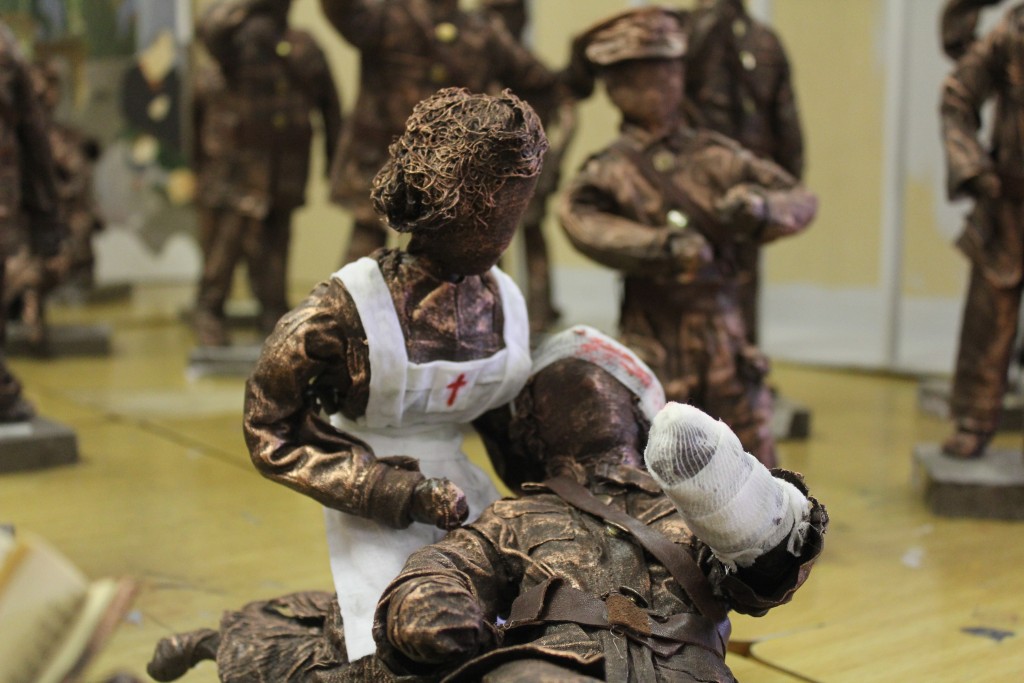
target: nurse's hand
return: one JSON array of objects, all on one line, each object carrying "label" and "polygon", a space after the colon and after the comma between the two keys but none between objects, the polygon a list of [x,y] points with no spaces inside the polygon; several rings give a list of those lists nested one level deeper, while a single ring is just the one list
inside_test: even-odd
[{"label": "nurse's hand", "polygon": [[446,479],[438,478],[430,478],[420,481],[413,489],[411,515],[414,521],[433,525],[444,530],[457,529],[468,517],[468,505],[465,495],[458,486]]}]

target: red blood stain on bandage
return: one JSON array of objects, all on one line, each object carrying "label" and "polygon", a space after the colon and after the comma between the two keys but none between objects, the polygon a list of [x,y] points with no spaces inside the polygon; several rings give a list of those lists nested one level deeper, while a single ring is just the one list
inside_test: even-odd
[{"label": "red blood stain on bandage", "polygon": [[[604,340],[589,337],[579,348],[579,356],[596,364],[620,365],[626,373],[638,380],[644,388],[650,387],[654,381],[652,375],[648,372],[633,358],[620,347]],[[580,331],[576,334],[583,336],[586,332]]]}]

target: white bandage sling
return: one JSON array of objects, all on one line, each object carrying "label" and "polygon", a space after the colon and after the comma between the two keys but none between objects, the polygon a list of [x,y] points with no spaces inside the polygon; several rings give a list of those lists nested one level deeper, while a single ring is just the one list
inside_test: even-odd
[{"label": "white bandage sling", "polygon": [[[465,492],[472,520],[500,496],[488,476],[461,452],[462,427],[489,410],[512,401],[525,383],[530,372],[529,325],[523,296],[509,277],[495,267],[490,272],[498,284],[504,318],[504,348],[489,357],[466,362],[434,361],[420,364],[409,361],[401,325],[391,296],[375,259],[363,258],[342,268],[334,276],[344,284],[355,304],[367,337],[370,367],[369,399],[364,416],[353,422],[337,414],[331,418],[334,426],[370,444],[376,456],[406,455],[417,458],[424,477],[450,479]],[[376,651],[371,632],[373,614],[380,595],[412,552],[443,537],[443,531],[419,522],[399,531],[370,520],[325,508],[325,516],[332,571],[343,620],[349,661]]]}]

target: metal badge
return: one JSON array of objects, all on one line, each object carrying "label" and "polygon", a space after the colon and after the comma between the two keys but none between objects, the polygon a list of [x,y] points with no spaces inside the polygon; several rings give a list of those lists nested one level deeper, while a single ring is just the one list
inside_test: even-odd
[{"label": "metal badge", "polygon": [[292,44],[288,41],[282,41],[277,44],[276,48],[276,52],[278,56],[282,57],[286,57],[291,54],[292,50]]},{"label": "metal badge", "polygon": [[744,68],[749,71],[753,71],[757,65],[757,59],[750,51],[742,51],[740,54],[740,59]]},{"label": "metal badge", "polygon": [[674,209],[667,212],[666,219],[668,225],[674,229],[681,230],[685,229],[689,223],[688,217],[682,212],[676,209]]},{"label": "metal badge", "polygon": [[676,159],[675,154],[667,150],[660,150],[653,155],[652,159],[652,163],[655,169],[662,173],[670,172],[676,168]]},{"label": "metal badge", "polygon": [[449,22],[442,22],[435,27],[435,36],[437,40],[443,43],[452,43],[457,39],[459,32],[457,27],[453,24]]}]

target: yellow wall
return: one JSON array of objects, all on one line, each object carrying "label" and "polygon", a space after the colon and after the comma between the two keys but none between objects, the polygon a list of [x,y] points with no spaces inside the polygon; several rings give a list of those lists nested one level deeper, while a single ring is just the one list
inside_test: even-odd
[{"label": "yellow wall", "polygon": [[[774,245],[767,250],[767,278],[770,283],[811,282],[832,287],[875,286],[879,280],[884,75],[880,42],[884,0],[849,0],[842,2],[810,2],[806,0],[775,0],[773,22],[787,45],[794,70],[808,145],[808,185],[821,196],[819,219],[806,235]],[[348,215],[327,203],[323,183],[312,184],[309,206],[297,214],[291,262],[292,281],[304,288],[336,269],[348,232]],[[569,37],[605,16],[629,7],[628,0],[534,0],[533,40],[539,55],[552,67],[561,67],[567,58]],[[296,0],[291,17],[294,25],[311,30],[328,53],[346,111],[352,104],[357,88],[358,55],[323,21],[318,0]],[[564,166],[568,177],[589,153],[603,147],[616,132],[617,116],[600,90],[579,109],[580,130]],[[569,246],[552,220],[546,228],[556,265],[592,266]],[[681,0],[675,6],[691,6],[692,2]]]},{"label": "yellow wall", "polygon": [[820,196],[818,219],[807,233],[766,249],[768,283],[812,283],[828,287],[871,287],[880,283],[879,254],[881,246],[883,130],[885,77],[881,41],[884,0],[852,0],[821,2],[802,0],[775,0],[773,23],[788,48],[802,113],[808,154],[806,184]]}]

